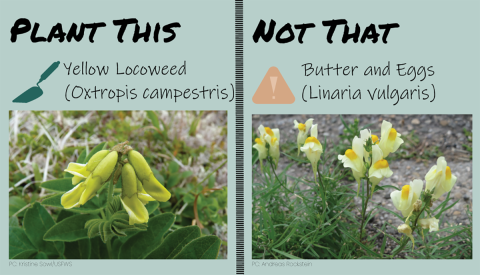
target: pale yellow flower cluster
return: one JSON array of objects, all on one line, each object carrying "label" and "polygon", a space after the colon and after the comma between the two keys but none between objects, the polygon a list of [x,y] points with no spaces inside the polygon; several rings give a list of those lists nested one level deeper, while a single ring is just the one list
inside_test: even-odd
[{"label": "pale yellow flower cluster", "polygon": [[[278,128],[272,129],[268,127],[264,127],[262,124],[258,128],[259,134],[259,138],[254,139],[256,144],[252,147],[258,151],[258,156],[260,163],[261,167],[263,167],[263,159],[266,159],[269,154],[274,161],[276,167],[280,157],[280,146],[279,148],[280,140],[280,133]],[[269,149],[267,150],[266,144],[269,143]]]},{"label": "pale yellow flower cluster", "polygon": [[[122,204],[129,216],[129,224],[139,224],[148,222],[149,217],[148,212],[144,205],[150,201],[156,200],[162,202],[168,201],[172,194],[155,178],[152,171],[143,156],[138,152],[134,150],[129,150],[127,157],[129,162],[124,165],[122,169],[122,193],[121,200]],[[75,176],[72,179],[72,183],[75,187],[61,196],[61,205],[66,209],[79,207],[95,196],[98,190],[112,177],[120,155],[117,151],[101,150],[93,155],[87,164],[74,163],[70,163],[65,171]]]},{"label": "pale yellow flower cluster", "polygon": [[[390,168],[388,161],[384,159],[386,157],[391,153],[395,152],[403,142],[401,135],[393,128],[391,123],[385,120],[383,120],[381,128],[381,138],[379,139],[377,135],[372,135],[370,130],[367,129],[360,131],[360,138],[355,136],[352,142],[352,148],[345,151],[345,155],[339,155],[338,159],[343,162],[345,168],[351,168],[354,177],[358,183],[357,192],[357,196],[359,194],[361,179],[367,177],[372,184],[371,189],[372,193],[369,195],[372,195],[375,188],[380,182],[382,179],[391,177],[393,173]],[[365,146],[370,137],[372,141],[372,149],[371,154],[365,150]],[[367,165],[369,166],[368,175],[366,173]]]},{"label": "pale yellow flower cluster", "polygon": [[[390,196],[394,205],[397,210],[401,211],[403,216],[407,218],[404,225],[403,224],[398,227],[398,231],[407,235],[413,242],[413,238],[406,228],[411,228],[408,224],[408,219],[414,211],[420,213],[421,209],[415,209],[415,204],[422,205],[422,201],[420,199],[423,187],[423,181],[418,179],[412,181],[409,185],[404,185],[401,191],[393,191]],[[425,191],[427,194],[431,194],[431,198],[435,200],[451,190],[457,179],[455,175],[453,175],[444,157],[439,157],[437,160],[437,165],[434,165],[425,176],[426,186]],[[424,229],[429,229],[430,232],[439,230],[439,220],[434,217],[418,219],[417,225]]]}]

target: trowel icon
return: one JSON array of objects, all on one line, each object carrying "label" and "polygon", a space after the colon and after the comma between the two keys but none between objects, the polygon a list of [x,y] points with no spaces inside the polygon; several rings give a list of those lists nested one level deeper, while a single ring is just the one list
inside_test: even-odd
[{"label": "trowel icon", "polygon": [[32,101],[38,98],[43,95],[43,91],[38,85],[43,81],[47,79],[58,67],[60,63],[58,60],[57,62],[55,62],[41,75],[40,79],[36,85],[36,86],[32,87],[14,99],[13,102],[18,103],[27,103]]}]

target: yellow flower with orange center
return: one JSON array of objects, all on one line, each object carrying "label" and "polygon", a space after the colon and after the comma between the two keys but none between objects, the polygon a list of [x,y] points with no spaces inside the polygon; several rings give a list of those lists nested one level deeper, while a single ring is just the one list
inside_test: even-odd
[{"label": "yellow flower with orange center", "polygon": [[[387,157],[390,153],[396,152],[399,147],[402,143],[404,143],[403,139],[400,138],[401,134],[399,133],[393,128],[391,123],[385,120],[383,120],[381,128],[381,139],[379,143],[378,144],[380,147],[383,153],[383,158]],[[377,139],[378,141],[378,136]]]},{"label": "yellow flower with orange center", "polygon": [[[262,124],[258,128],[260,135],[260,137],[255,140],[256,144],[253,146],[259,153],[259,160],[262,167],[262,160],[266,158],[268,153],[273,160],[277,167],[280,156],[279,146],[280,138],[280,133],[278,128],[272,129],[268,127],[264,127]],[[269,150],[266,149],[266,143],[270,144],[269,145]]]},{"label": "yellow flower with orange center", "polygon": [[415,202],[420,198],[421,192],[423,188],[423,181],[418,179],[411,182],[410,181],[410,185],[404,185],[401,191],[396,190],[391,193],[390,196],[394,205],[397,210],[401,211],[404,217],[408,217],[413,210]]},{"label": "yellow flower with orange center", "polygon": [[426,190],[429,191],[434,190],[433,197],[435,199],[437,199],[445,193],[450,191],[455,183],[456,183],[457,177],[453,175],[450,168],[447,164],[444,157],[439,157],[437,160],[437,165],[434,165],[425,176],[426,184]]},{"label": "yellow flower with orange center", "polygon": [[316,177],[318,162],[323,151],[323,148],[320,142],[318,141],[317,137],[318,135],[317,124],[316,124],[311,127],[311,136],[307,138],[306,137],[305,144],[299,149],[303,152],[304,152],[311,163],[314,174],[314,177],[316,181]]},{"label": "yellow flower with orange center", "polygon": [[372,164],[369,170],[369,178],[372,183],[371,192],[372,196],[376,185],[384,178],[392,177],[393,173],[390,168],[387,160],[383,159],[383,153],[379,146],[375,144],[372,147]]},{"label": "yellow flower with orange center", "polygon": [[299,131],[297,136],[297,140],[298,156],[299,154],[301,146],[305,143],[305,142],[308,136],[308,131],[312,125],[313,121],[312,117],[305,122],[305,124],[301,123],[298,123],[297,120],[294,120],[294,128],[297,128]]},{"label": "yellow flower with orange center", "polygon": [[338,155],[338,159],[342,162],[345,168],[351,168],[353,175],[356,180],[358,184],[357,193],[358,197],[360,186],[361,180],[365,175],[366,169],[364,163],[364,149],[363,145],[364,143],[361,138],[355,136],[352,142],[352,149],[348,149],[345,151],[345,155]]}]

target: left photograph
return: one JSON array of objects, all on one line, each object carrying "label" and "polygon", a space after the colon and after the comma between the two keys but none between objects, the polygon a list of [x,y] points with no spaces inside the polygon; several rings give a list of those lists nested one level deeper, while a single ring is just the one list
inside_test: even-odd
[{"label": "left photograph", "polygon": [[9,111],[9,259],[227,259],[227,174],[227,111],[28,111]]}]

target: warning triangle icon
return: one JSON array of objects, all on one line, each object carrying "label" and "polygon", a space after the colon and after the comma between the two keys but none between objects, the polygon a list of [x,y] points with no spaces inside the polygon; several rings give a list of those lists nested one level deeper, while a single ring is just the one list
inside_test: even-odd
[{"label": "warning triangle icon", "polygon": [[277,67],[270,67],[259,86],[252,99],[255,104],[291,104],[295,102],[295,98]]}]

